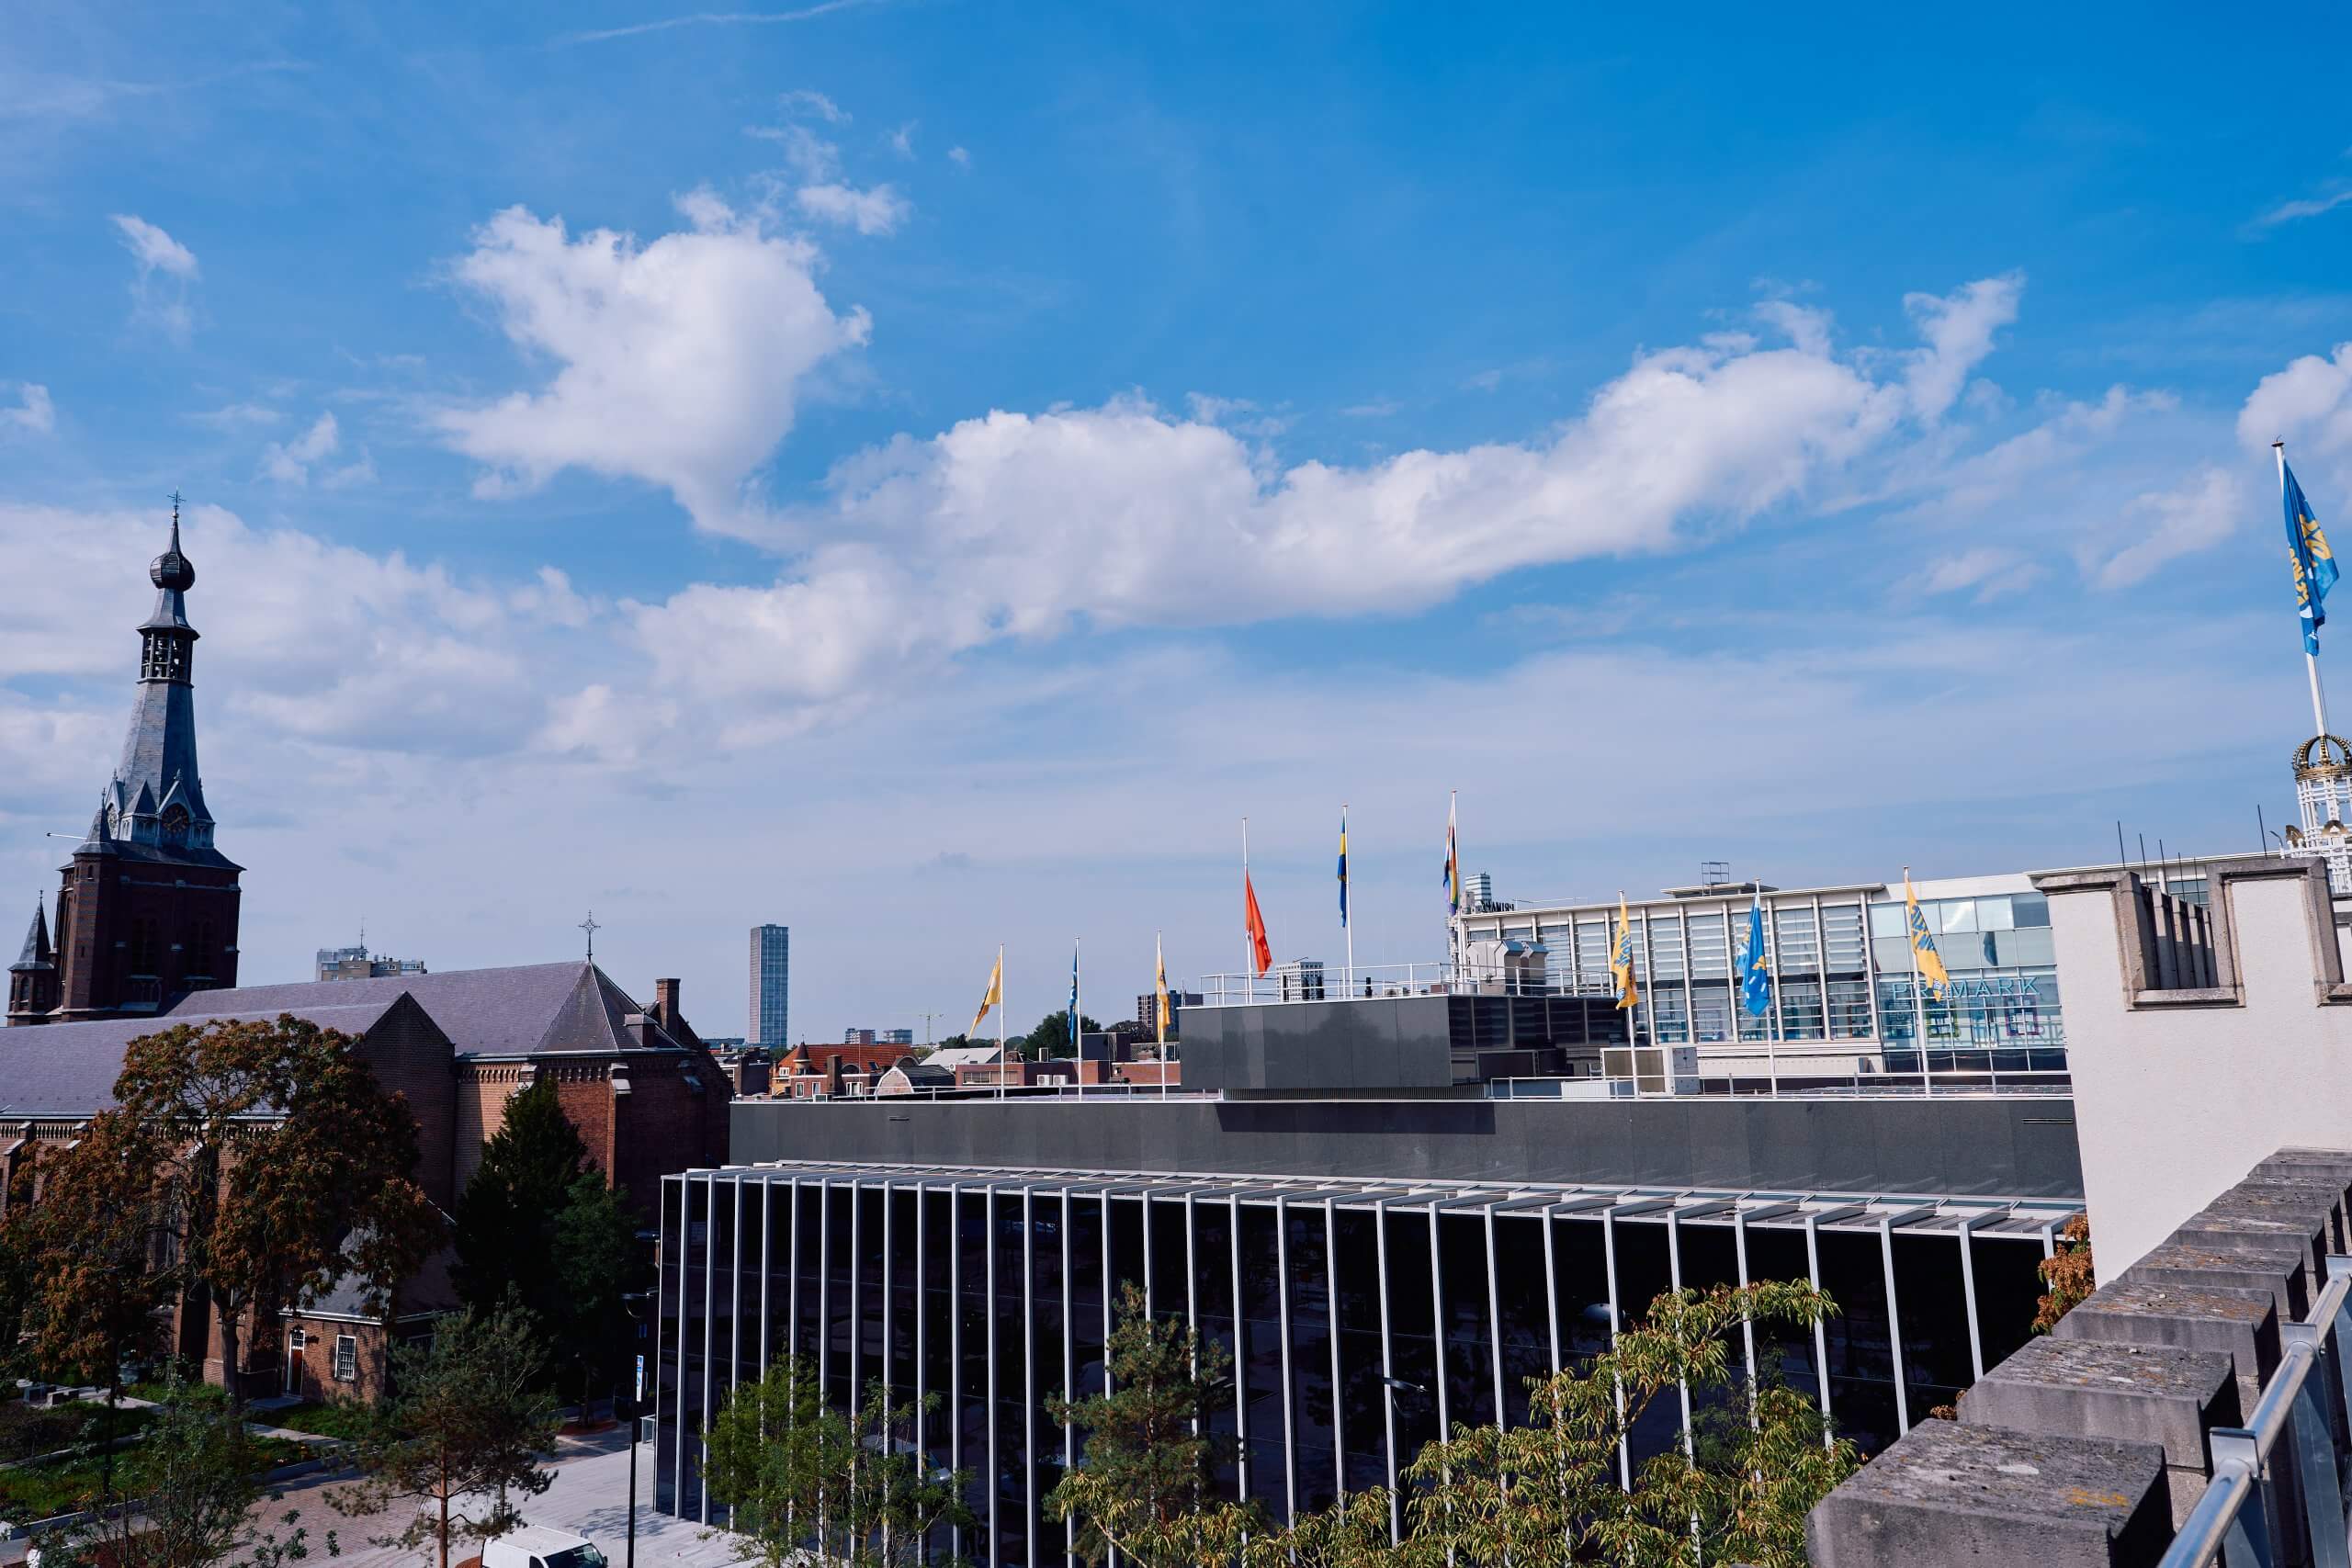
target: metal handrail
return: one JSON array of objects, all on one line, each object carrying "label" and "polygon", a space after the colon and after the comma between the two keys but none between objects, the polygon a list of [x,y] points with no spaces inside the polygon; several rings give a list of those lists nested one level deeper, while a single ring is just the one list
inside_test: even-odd
[{"label": "metal handrail", "polygon": [[[2326,1258],[2328,1282],[2302,1321],[2281,1325],[2286,1347],[2245,1427],[2212,1429],[2209,1437],[2213,1469],[2208,1486],[2179,1529],[2159,1568],[2201,1568],[2220,1561],[2229,1568],[2276,1568],[2285,1556],[2278,1535],[2304,1537],[2313,1568],[2352,1568],[2352,1520],[2346,1520],[2346,1463],[2352,1442],[2352,1318],[2346,1305],[2352,1293],[2352,1256]],[[2325,1361],[2334,1363],[2335,1378],[2312,1376]],[[2283,1472],[2277,1462],[2283,1456],[2291,1461]]]}]

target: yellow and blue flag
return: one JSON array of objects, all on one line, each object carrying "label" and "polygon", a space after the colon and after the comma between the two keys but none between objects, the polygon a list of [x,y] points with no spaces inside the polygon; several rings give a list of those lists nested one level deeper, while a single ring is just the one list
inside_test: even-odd
[{"label": "yellow and blue flag", "polygon": [[1618,990],[1617,1010],[1631,1010],[1639,1003],[1639,992],[1634,969],[1630,917],[1624,896],[1621,891],[1620,909],[1612,945],[1610,964]]},{"label": "yellow and blue flag", "polygon": [[1752,894],[1751,913],[1742,957],[1741,992],[1744,1005],[1750,1015],[1761,1017],[1770,1009],[1770,984],[1764,926],[1760,907],[1760,894]]},{"label": "yellow and blue flag", "polygon": [[1906,867],[1905,871],[1905,889],[1910,942],[1917,973],[1939,995],[1951,984],[1949,975],[1920,907]]},{"label": "yellow and blue flag", "polygon": [[1340,923],[1344,929],[1348,922],[1348,897],[1349,887],[1347,808],[1343,804],[1337,867],[1337,874],[1339,888],[1339,908]]},{"label": "yellow and blue flag", "polygon": [[2289,538],[2304,644],[2308,654],[2318,654],[2317,630],[2325,623],[2324,598],[2340,575],[2327,541],[2295,477],[2280,457],[2280,471],[2285,525]]}]

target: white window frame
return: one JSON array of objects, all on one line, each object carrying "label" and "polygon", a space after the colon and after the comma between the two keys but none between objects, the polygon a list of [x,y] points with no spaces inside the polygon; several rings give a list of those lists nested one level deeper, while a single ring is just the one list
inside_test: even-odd
[{"label": "white window frame", "polygon": [[349,1334],[342,1334],[335,1337],[333,1359],[333,1374],[334,1381],[341,1382],[352,1382],[356,1381],[357,1370],[356,1337]]}]

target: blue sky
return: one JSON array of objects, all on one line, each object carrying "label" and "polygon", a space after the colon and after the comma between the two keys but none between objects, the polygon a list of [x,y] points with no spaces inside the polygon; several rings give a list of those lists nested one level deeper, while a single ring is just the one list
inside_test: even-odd
[{"label": "blue sky", "polygon": [[1447,789],[1462,790],[1465,854],[1509,895],[1593,897],[1690,880],[1703,858],[1783,884],[2075,863],[2103,853],[2118,817],[2174,846],[2235,851],[2290,806],[2285,754],[2309,730],[2267,443],[2283,434],[2324,521],[2352,527],[2352,125],[2312,69],[2352,41],[2340,10],[2286,7],[2257,32],[2195,10],[1687,16],[1510,7],[1012,6],[855,1],[724,16],[640,6],[21,8],[0,49],[0,879],[28,904],[111,764],[164,492],[188,493],[208,791],[247,878],[245,973],[283,978],[353,931],[444,968],[559,955],[593,904],[617,977],[678,973],[707,1032],[741,1027],[742,928],[770,919],[796,929],[796,1028],[816,1037],[966,1010],[1001,940],[1018,1021],[1053,1005],[1081,933],[1098,997],[1142,986],[1156,929],[1183,976],[1236,963],[1241,816],[1279,954],[1337,956],[1329,852],[1339,802],[1352,805],[1361,961],[1428,959],[1442,944],[1435,871]]}]

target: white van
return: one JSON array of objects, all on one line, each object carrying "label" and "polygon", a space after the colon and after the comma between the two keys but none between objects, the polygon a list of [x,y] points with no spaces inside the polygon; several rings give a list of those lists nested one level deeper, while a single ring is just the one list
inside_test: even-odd
[{"label": "white van", "polygon": [[548,1527],[525,1527],[485,1545],[481,1554],[481,1568],[607,1568],[607,1559],[598,1548],[583,1538]]}]

